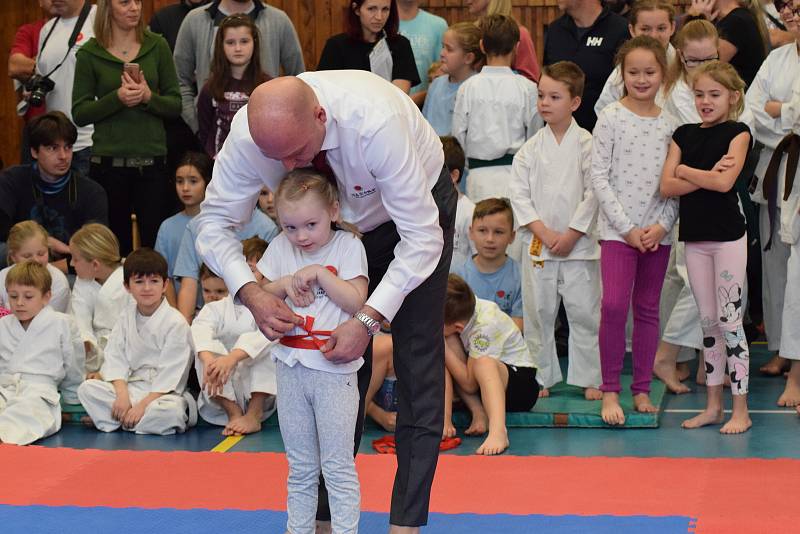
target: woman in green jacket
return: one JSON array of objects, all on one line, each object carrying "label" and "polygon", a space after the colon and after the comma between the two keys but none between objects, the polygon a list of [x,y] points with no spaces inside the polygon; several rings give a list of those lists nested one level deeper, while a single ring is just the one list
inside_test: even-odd
[{"label": "woman in green jacket", "polygon": [[178,80],[169,46],[162,37],[145,29],[141,0],[98,0],[94,28],[95,36],[80,49],[77,55],[73,93],[73,118],[77,125],[95,124],[90,176],[104,187],[108,196],[110,229],[119,237],[123,256],[132,250],[131,214],[136,213],[143,246],[153,246],[160,223],[169,215],[174,203],[174,194],[165,168],[166,140],[163,119],[180,115],[181,100]]}]

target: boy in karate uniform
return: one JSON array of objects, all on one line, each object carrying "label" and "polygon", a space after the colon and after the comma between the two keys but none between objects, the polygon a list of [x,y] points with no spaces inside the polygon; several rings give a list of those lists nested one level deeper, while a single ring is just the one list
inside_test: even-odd
[{"label": "boy in karate uniform", "polygon": [[512,206],[520,227],[520,238],[526,243],[529,254],[523,261],[522,284],[525,338],[531,354],[536,355],[539,370],[538,379],[542,385],[541,396],[549,396],[548,388],[562,380],[555,344],[554,326],[562,298],[570,326],[568,346],[569,364],[567,383],[585,388],[585,396],[589,401],[602,399],[600,361],[598,345],[600,293],[599,248],[597,241],[591,234],[597,216],[597,205],[590,183],[591,147],[592,135],[580,127],[571,115],[580,105],[585,76],[575,63],[564,61],[545,67],[539,86],[538,110],[548,124],[525,144],[515,156],[512,171]]},{"label": "boy in karate uniform", "polygon": [[143,247],[128,256],[124,265],[124,283],[135,302],[127,305],[110,335],[105,350],[105,359],[100,372],[102,379],[86,380],[78,390],[78,396],[94,425],[101,431],[110,432],[121,428],[141,434],[166,435],[184,431],[196,423],[196,405],[194,399],[184,391],[192,358],[191,331],[183,316],[168,304],[164,296],[168,279],[166,259],[151,249]]},{"label": "boy in karate uniform", "polygon": [[61,428],[61,415],[59,383],[72,393],[69,397],[76,399],[75,390],[83,377],[84,353],[80,333],[70,317],[49,307],[52,279],[45,267],[33,262],[24,262],[14,266],[9,272],[5,282],[12,314],[0,319],[0,442],[25,445],[56,433]]},{"label": "boy in karate uniform", "polygon": [[[191,330],[197,355],[195,366],[202,390],[198,398],[198,410],[201,417],[211,424],[224,426],[223,435],[240,435],[260,431],[262,421],[266,420],[275,410],[275,395],[277,391],[275,364],[269,356],[268,350],[271,343],[259,330],[251,313],[244,305],[235,303],[232,296],[228,294],[221,298],[204,295],[205,304],[193,321]],[[200,277],[204,285],[210,277],[218,278],[203,264],[200,271]]]}]

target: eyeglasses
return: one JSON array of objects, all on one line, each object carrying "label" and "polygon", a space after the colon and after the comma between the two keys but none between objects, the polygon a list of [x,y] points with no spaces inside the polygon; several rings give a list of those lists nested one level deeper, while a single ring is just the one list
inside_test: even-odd
[{"label": "eyeglasses", "polygon": [[790,12],[796,16],[800,15],[800,6],[795,7],[793,0],[774,0],[774,6],[779,14],[786,8],[790,10]]},{"label": "eyeglasses", "polygon": [[685,58],[682,53],[681,56],[685,64],[688,68],[692,68],[697,67],[711,61],[719,60],[719,55],[715,56],[706,58]]}]

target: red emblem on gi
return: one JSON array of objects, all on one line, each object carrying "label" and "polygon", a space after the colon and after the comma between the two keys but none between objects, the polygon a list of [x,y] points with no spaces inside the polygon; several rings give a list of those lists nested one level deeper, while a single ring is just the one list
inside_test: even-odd
[{"label": "red emblem on gi", "polygon": [[498,297],[503,298],[505,295],[505,291],[501,290],[500,290],[496,293]]},{"label": "red emblem on gi", "polygon": [[355,185],[354,188],[355,191],[361,191],[362,189],[363,188],[359,185]]},{"label": "red emblem on gi", "polygon": [[329,265],[325,266],[325,270],[326,269],[336,276],[338,276],[338,272],[336,268],[335,267],[331,265]]}]

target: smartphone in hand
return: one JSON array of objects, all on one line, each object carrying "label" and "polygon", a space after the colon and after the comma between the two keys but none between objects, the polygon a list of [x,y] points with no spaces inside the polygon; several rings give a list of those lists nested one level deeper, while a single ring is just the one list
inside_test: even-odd
[{"label": "smartphone in hand", "polygon": [[123,71],[129,75],[136,83],[141,83],[141,69],[139,64],[135,63],[125,63],[123,66]]}]

